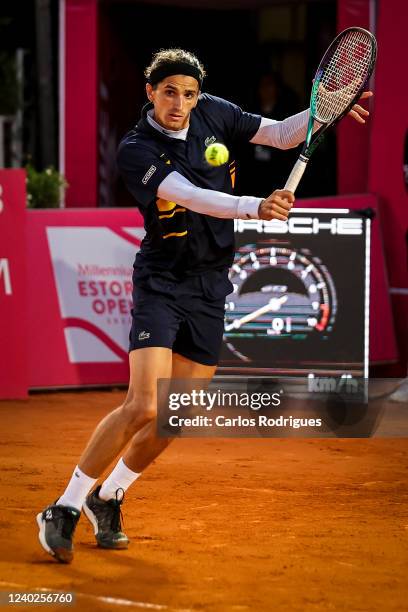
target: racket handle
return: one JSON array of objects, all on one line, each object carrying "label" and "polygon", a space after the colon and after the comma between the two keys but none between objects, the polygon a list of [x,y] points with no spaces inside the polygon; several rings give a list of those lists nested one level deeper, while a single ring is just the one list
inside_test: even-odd
[{"label": "racket handle", "polygon": [[301,155],[296,162],[285,185],[284,189],[290,191],[294,193],[302,177],[306,167],[308,159],[302,156]]}]

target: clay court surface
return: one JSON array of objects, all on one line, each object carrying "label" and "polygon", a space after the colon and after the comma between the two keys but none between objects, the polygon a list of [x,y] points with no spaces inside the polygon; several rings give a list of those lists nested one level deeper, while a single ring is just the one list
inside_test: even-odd
[{"label": "clay court surface", "polygon": [[[122,401],[123,391],[35,394],[26,402],[1,402],[1,449],[0,590],[32,590],[42,588],[77,592],[75,608],[47,605],[42,610],[188,610],[321,611],[342,610],[350,612],[408,610],[408,439],[324,440],[300,439],[177,439],[128,492],[124,507],[125,529],[132,541],[128,551],[104,551],[96,548],[90,524],[82,517],[76,533],[76,556],[71,566],[57,564],[38,545],[35,515],[62,492],[83,447],[98,420]],[[30,609],[14,605],[7,609]]]}]

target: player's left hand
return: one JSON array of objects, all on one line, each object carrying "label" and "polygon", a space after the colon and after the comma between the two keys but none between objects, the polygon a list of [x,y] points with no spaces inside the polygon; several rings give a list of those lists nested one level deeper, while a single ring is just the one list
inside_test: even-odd
[{"label": "player's left hand", "polygon": [[[365,118],[369,116],[369,111],[365,109],[361,106],[359,104],[355,104],[349,112],[348,115],[350,116],[358,122],[364,125],[365,121]],[[362,93],[362,94],[359,100],[363,100],[369,98],[373,96],[373,91],[366,91]]]}]

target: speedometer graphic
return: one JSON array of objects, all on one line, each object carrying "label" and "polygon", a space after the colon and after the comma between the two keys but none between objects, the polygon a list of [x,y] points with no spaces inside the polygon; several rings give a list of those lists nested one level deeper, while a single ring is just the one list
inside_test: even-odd
[{"label": "speedometer graphic", "polygon": [[350,374],[357,377],[368,370],[370,248],[370,220],[363,213],[343,208],[320,208],[309,206],[292,210],[287,222],[255,220],[237,220],[235,224],[236,249],[229,277],[234,289],[226,298],[224,334],[218,372],[242,376],[286,374],[290,376]]},{"label": "speedometer graphic", "polygon": [[234,287],[233,291],[226,299],[225,334],[224,339],[231,352],[242,361],[249,361],[260,356],[258,352],[273,350],[273,341],[286,339],[292,343],[308,340],[312,336],[329,336],[335,323],[337,310],[336,292],[333,280],[328,270],[319,257],[315,256],[307,248],[297,248],[271,240],[243,245],[237,250],[230,274],[230,279]]}]

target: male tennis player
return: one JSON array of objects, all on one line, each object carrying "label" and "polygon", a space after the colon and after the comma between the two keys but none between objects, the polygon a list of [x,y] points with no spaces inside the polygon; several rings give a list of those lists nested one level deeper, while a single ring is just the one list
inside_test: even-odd
[{"label": "male tennis player", "polygon": [[[231,289],[228,273],[234,254],[233,218],[279,220],[285,221],[294,202],[293,193],[278,189],[267,197],[234,196],[229,165],[213,168],[205,162],[204,151],[211,142],[222,142],[232,153],[237,144],[244,141],[281,148],[294,147],[304,140],[309,110],[279,122],[246,113],[230,102],[201,92],[205,72],[200,62],[193,54],[178,48],[157,52],[145,73],[147,78],[146,91],[149,100],[136,127],[127,134],[119,146],[118,165],[126,184],[144,217],[146,234],[134,265],[134,291],[129,355],[130,373],[129,389],[124,403],[100,422],[73,472],[71,480],[61,496],[37,516],[40,541],[45,550],[61,562],[69,563],[73,556],[73,536],[82,508],[93,525],[98,546],[114,549],[128,548],[128,539],[121,529],[120,510],[124,493],[143,471],[167,446],[168,440],[156,437],[156,382],[158,378],[211,378],[215,372],[223,334],[224,302]],[[99,477],[129,442],[129,446],[105,481],[93,489]],[[369,113],[358,106],[353,110],[358,120]]]}]

